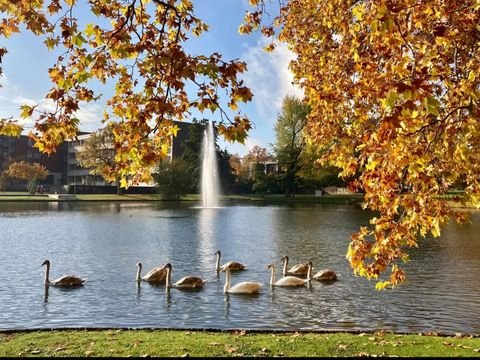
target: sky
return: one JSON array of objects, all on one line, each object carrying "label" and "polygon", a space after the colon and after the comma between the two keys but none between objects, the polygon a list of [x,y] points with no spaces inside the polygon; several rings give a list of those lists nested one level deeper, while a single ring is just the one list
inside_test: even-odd
[{"label": "sky", "polygon": [[[266,41],[259,32],[249,35],[240,35],[237,31],[245,13],[249,8],[247,0],[193,0],[196,15],[209,25],[209,30],[198,38],[193,38],[184,45],[192,54],[209,54],[216,52],[222,54],[224,60],[239,59],[246,62],[248,71],[241,76],[254,95],[252,102],[239,104],[239,110],[253,122],[253,127],[250,131],[244,145],[237,143],[232,144],[219,139],[219,146],[233,154],[245,155],[253,146],[257,145],[271,150],[271,144],[275,142],[274,126],[277,116],[281,109],[281,103],[284,96],[289,95],[301,96],[301,91],[292,85],[293,76],[288,69],[288,63],[294,56],[284,45],[280,45],[273,53],[268,53],[263,50]],[[0,117],[9,117],[18,118],[20,112],[19,107],[24,104],[32,105],[37,104],[46,109],[53,105],[42,99],[51,87],[47,71],[55,62],[57,54],[48,51],[40,39],[27,32],[23,32],[8,39],[0,38],[0,46],[6,47],[8,51],[3,60],[4,75],[0,80]],[[100,89],[104,95],[99,101],[83,105],[76,115],[80,120],[80,131],[94,131],[102,126],[100,121],[110,88]],[[207,111],[199,115],[216,121],[220,120],[220,114]],[[32,127],[32,119],[23,120],[27,133]],[[81,23],[85,15],[80,8],[75,15]],[[232,119],[236,113],[230,113]]]}]

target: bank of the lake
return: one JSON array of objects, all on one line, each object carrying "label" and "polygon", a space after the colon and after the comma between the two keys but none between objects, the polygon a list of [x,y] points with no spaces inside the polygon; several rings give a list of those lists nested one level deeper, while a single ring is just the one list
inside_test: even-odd
[{"label": "bank of the lake", "polygon": [[[0,201],[171,201],[162,198],[161,194],[123,194],[119,195],[115,194],[76,194],[75,198],[65,199],[56,199],[46,194],[32,194],[17,192],[8,192],[4,193],[0,192]],[[220,202],[237,201],[275,203],[318,203],[345,204],[360,203],[364,200],[362,195],[326,195],[322,196],[306,195],[298,195],[293,198],[288,198],[280,194],[267,195],[263,196],[254,194],[249,195],[236,195],[220,196]],[[189,194],[181,197],[180,201],[201,201],[201,195],[197,194]]]},{"label": "bank of the lake", "polygon": [[[363,195],[359,194],[345,194],[333,195],[327,194],[320,196],[301,194],[291,197],[286,197],[281,194],[269,194],[264,196],[256,194],[249,194],[245,195],[229,195],[220,197],[221,202],[226,203],[231,201],[244,202],[251,202],[269,204],[299,204],[303,203],[318,204],[356,204],[360,205],[363,201]],[[19,192],[0,192],[0,202],[8,201],[12,202],[17,201],[24,201],[28,202],[37,201],[55,202],[74,201],[102,201],[119,202],[138,201],[142,202],[163,201],[170,201],[172,200],[163,199],[161,194],[75,194],[75,198],[65,199],[56,199],[46,194],[31,194]],[[463,209],[478,210],[468,202],[454,201],[454,199],[459,193],[454,193],[441,197],[453,207]],[[188,194],[175,201],[201,201],[201,194]]]},{"label": "bank of the lake", "polygon": [[0,332],[0,356],[5,357],[55,356],[62,357],[70,356],[83,357],[120,357],[129,356],[144,357],[148,356],[163,357],[230,357],[234,356],[289,357],[362,357],[371,356],[432,357],[478,357],[480,353],[480,338],[466,335],[446,336],[414,334],[372,333],[310,333],[288,332],[268,332],[256,333],[239,330],[218,332],[206,331],[169,330],[65,330],[18,332]]}]

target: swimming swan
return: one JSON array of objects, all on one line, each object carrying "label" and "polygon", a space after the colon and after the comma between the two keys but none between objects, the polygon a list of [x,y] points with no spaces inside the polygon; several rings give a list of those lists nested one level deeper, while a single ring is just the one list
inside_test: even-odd
[{"label": "swimming swan", "polygon": [[167,272],[166,281],[166,288],[168,289],[173,287],[176,288],[189,289],[193,289],[202,288],[204,283],[206,282],[206,280],[202,280],[201,278],[193,276],[186,276],[182,278],[173,284],[171,284],[171,276],[172,266],[169,262],[163,267],[165,268]]},{"label": "swimming swan", "polygon": [[289,275],[298,276],[306,276],[308,271],[308,263],[301,264],[297,264],[287,270],[289,258],[285,255],[281,260],[284,262],[283,267],[283,275],[285,276]]},{"label": "swimming swan", "polygon": [[312,278],[319,281],[333,281],[337,280],[337,275],[335,271],[330,269],[325,269],[318,271],[314,276],[313,274]]},{"label": "swimming swan", "polygon": [[224,287],[224,294],[257,294],[262,286],[262,283],[249,281],[241,282],[231,287],[231,279],[230,268],[227,267],[221,270],[221,271],[226,273],[226,279]]},{"label": "swimming swan", "polygon": [[274,286],[293,287],[304,286],[308,285],[311,278],[311,262],[308,263],[307,279],[302,279],[298,277],[292,276],[286,276],[282,278],[275,282],[275,268],[273,264],[269,264],[266,269],[271,269],[270,286]]},{"label": "swimming swan", "polygon": [[139,281],[144,281],[157,284],[163,284],[166,282],[167,270],[163,267],[165,266],[160,267],[156,267],[149,271],[145,276],[141,277],[142,263],[138,261],[137,266],[137,271],[136,280]]},{"label": "swimming swan", "polygon": [[51,281],[49,280],[50,266],[50,262],[49,260],[45,260],[42,264],[41,266],[46,266],[45,276],[44,280],[44,284],[47,285],[63,287],[73,287],[82,286],[83,284],[86,280],[78,277],[74,275],[65,275],[55,280]]},{"label": "swimming swan", "polygon": [[222,271],[223,268],[227,267],[232,271],[238,271],[246,269],[246,265],[235,261],[230,261],[220,266],[221,251],[217,250],[214,255],[217,255],[216,264],[216,270],[217,272]]}]

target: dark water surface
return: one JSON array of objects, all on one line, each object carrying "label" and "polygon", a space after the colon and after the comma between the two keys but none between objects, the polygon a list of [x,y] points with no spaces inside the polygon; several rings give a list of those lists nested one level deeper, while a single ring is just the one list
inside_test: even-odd
[{"label": "dark water surface", "polygon": [[[292,330],[374,330],[381,329],[404,332],[480,333],[480,217],[474,214],[471,224],[463,227],[451,224],[445,228],[440,239],[425,239],[419,249],[411,250],[411,262],[405,266],[409,282],[398,289],[381,292],[374,290],[375,283],[353,275],[345,256],[351,232],[368,223],[369,213],[352,206],[324,205],[286,206],[230,206],[219,209],[200,209],[192,207],[192,203],[173,204],[105,203],[4,203],[0,204],[0,329],[84,327],[181,328]],[[275,263],[279,278],[282,255],[289,255],[291,264],[312,260],[315,272],[327,266],[337,271],[340,280],[332,284],[323,284],[313,280],[311,288],[270,288],[268,263]],[[143,263],[144,274],[153,267],[172,263],[172,280],[191,274],[207,279],[204,289],[196,292],[173,289],[167,294],[164,287],[144,283],[138,289],[135,280],[137,260]],[[222,250],[222,261],[235,260],[248,264],[248,270],[232,274],[232,284],[247,280],[256,280],[264,284],[259,296],[223,295],[224,275],[217,276],[214,270],[215,260],[214,251]],[[52,262],[51,279],[71,272],[88,279],[84,288],[67,290],[51,287],[46,298],[43,285],[44,269],[41,265],[47,257]]]}]

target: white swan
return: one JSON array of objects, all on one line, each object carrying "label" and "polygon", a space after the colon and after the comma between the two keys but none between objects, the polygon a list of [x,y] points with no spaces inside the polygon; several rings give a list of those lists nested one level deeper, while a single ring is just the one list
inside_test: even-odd
[{"label": "white swan", "polygon": [[50,266],[50,262],[49,260],[45,260],[42,264],[41,266],[46,266],[45,276],[44,280],[44,284],[47,285],[63,287],[73,287],[82,286],[83,284],[86,280],[74,275],[65,275],[59,278],[52,281],[49,280]]},{"label": "white swan", "polygon": [[217,250],[214,255],[217,255],[216,264],[216,270],[217,272],[221,271],[226,267],[227,267],[232,271],[238,271],[246,269],[246,265],[238,262],[236,261],[230,261],[220,266],[221,251]]},{"label": "white swan", "polygon": [[171,278],[172,264],[168,263],[163,267],[165,268],[167,272],[166,281],[166,288],[168,289],[174,287],[174,288],[193,289],[202,288],[204,283],[207,281],[198,277],[192,276],[186,276],[182,278],[173,284],[171,284]]},{"label": "white swan", "polygon": [[231,279],[230,268],[227,267],[221,270],[226,273],[226,279],[224,287],[224,294],[254,294],[258,293],[262,285],[262,283],[249,281],[241,282],[231,287]]},{"label": "white swan", "polygon": [[337,280],[337,275],[335,271],[330,269],[324,269],[319,271],[311,277],[314,279],[320,281],[333,281]]},{"label": "white swan", "polygon": [[141,277],[142,263],[138,262],[136,266],[137,266],[137,271],[136,280],[139,281],[144,281],[157,284],[163,284],[166,282],[167,270],[164,266],[158,267],[156,267],[149,271],[145,276]]},{"label": "white swan", "polygon": [[312,267],[311,262],[307,262],[308,268],[307,275],[307,279],[302,279],[298,277],[294,276],[286,276],[282,278],[275,282],[275,268],[273,264],[269,264],[266,269],[271,269],[270,286],[274,286],[293,287],[304,286],[308,285],[311,278],[311,271]]},{"label": "white swan", "polygon": [[286,255],[280,259],[284,262],[283,267],[283,275],[285,276],[289,275],[298,276],[306,276],[308,271],[308,263],[301,264],[297,264],[288,269],[288,263],[289,259]]}]

